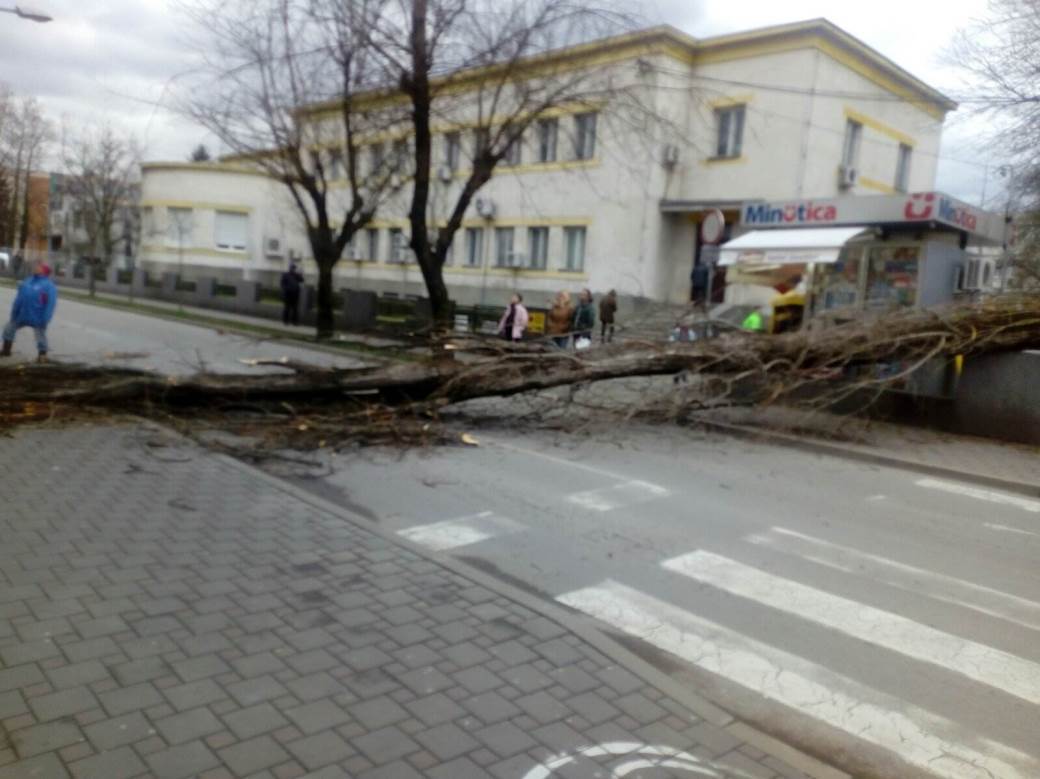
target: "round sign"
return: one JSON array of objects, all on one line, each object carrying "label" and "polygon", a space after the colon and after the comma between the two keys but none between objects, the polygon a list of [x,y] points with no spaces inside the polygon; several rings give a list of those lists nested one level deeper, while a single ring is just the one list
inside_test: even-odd
[{"label": "round sign", "polygon": [[724,215],[722,211],[718,209],[713,209],[706,214],[701,223],[701,242],[708,245],[717,245],[722,241],[726,224]]}]

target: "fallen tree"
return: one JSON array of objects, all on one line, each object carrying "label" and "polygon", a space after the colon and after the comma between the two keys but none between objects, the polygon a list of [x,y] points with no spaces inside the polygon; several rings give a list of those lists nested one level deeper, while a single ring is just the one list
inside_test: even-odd
[{"label": "fallen tree", "polygon": [[[322,369],[296,363],[270,362],[290,371],[283,375],[198,375],[181,379],[135,370],[60,364],[0,369],[0,424],[49,416],[109,412],[181,418],[245,413],[255,426],[265,421],[310,433],[308,439],[393,438],[400,429],[406,439],[418,430],[426,436],[439,409],[469,400],[541,391],[563,386],[636,376],[672,375],[697,379],[697,403],[724,398],[739,387],[746,402],[772,402],[815,387],[814,402],[832,403],[853,393],[878,393],[907,377],[927,361],[1040,346],[1040,297],[1020,297],[934,310],[910,310],[817,330],[773,336],[736,332],[691,343],[626,342],[578,354],[539,345],[512,346],[499,341],[446,337],[432,340],[430,359],[358,369]],[[883,364],[890,368],[880,373],[856,369]],[[321,424],[298,420],[314,417]],[[379,434],[369,437],[373,424]]]}]

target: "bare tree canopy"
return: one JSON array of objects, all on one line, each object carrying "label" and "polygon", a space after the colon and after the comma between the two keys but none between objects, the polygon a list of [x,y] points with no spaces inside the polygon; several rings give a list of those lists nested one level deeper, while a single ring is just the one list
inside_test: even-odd
[{"label": "bare tree canopy", "polygon": [[66,175],[63,184],[66,195],[79,215],[88,238],[90,271],[90,290],[93,295],[96,272],[108,266],[116,254],[119,242],[125,239],[125,233],[139,223],[136,200],[137,173],[140,155],[136,142],[108,125],[102,125],[95,129],[84,129],[74,136],[67,134],[62,143],[62,160]]},{"label": "bare tree canopy", "polygon": [[987,15],[960,34],[951,51],[952,59],[968,75],[971,85],[970,101],[982,113],[991,119],[997,141],[1010,161],[998,170],[1006,187],[1010,213],[1016,214],[1014,232],[1018,235],[1012,247],[1011,283],[1019,288],[1040,289],[1040,77],[1040,0],[989,0]]},{"label": "bare tree canopy", "polygon": [[[362,98],[377,82],[369,48],[361,32],[376,2],[340,2],[336,0],[194,0],[180,5],[196,25],[200,64],[196,72],[182,82],[181,109],[220,140],[235,160],[258,167],[285,186],[304,226],[319,273],[317,330],[320,338],[333,334],[332,272],[350,242],[401,184],[395,160],[387,155],[374,164],[362,159],[363,145],[395,128],[405,117],[400,106],[375,104]],[[320,104],[328,106],[333,114],[328,121],[315,122],[305,109]]]},{"label": "bare tree canopy", "polygon": [[[626,88],[611,70],[593,66],[575,66],[566,47],[632,29],[633,19],[602,2],[575,4],[565,0],[402,0],[382,5],[366,24],[367,40],[377,57],[384,83],[396,84],[409,103],[414,162],[409,208],[410,245],[421,268],[435,317],[443,320],[450,311],[449,295],[442,272],[453,240],[478,193],[500,166],[515,164],[526,135],[546,117],[565,108],[575,114],[583,112],[588,118],[573,140],[577,160],[592,155],[599,107],[619,101]],[[442,125],[466,130],[471,166],[453,186],[462,135],[458,132],[445,134],[445,153],[439,156],[434,149],[435,129]],[[555,158],[559,130],[555,122],[543,130]],[[447,175],[433,175],[440,161],[449,167]]]},{"label": "bare tree canopy", "polygon": [[34,98],[28,97],[18,98],[8,86],[0,82],[0,246],[16,246],[24,250],[29,239],[31,203],[30,179],[34,170],[43,164],[48,145],[53,139],[53,127]]}]

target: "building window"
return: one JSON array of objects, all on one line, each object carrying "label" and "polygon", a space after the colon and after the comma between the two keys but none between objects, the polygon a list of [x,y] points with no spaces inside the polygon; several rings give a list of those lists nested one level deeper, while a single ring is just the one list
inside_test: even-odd
[{"label": "building window", "polygon": [[367,260],[374,262],[379,260],[379,230],[375,228],[368,228],[366,231],[367,255]]},{"label": "building window", "polygon": [[543,163],[555,162],[557,158],[557,146],[559,123],[556,118],[539,120],[537,126],[538,148],[538,162]]},{"label": "building window", "polygon": [[584,271],[586,235],[586,227],[565,227],[564,231],[566,252],[564,270],[574,272]]},{"label": "building window", "polygon": [[141,225],[143,238],[148,239],[155,235],[154,211],[152,206],[147,206],[142,209],[141,216]]},{"label": "building window", "polygon": [[910,170],[912,153],[912,147],[905,144],[899,144],[895,181],[895,189],[900,192],[908,192]]},{"label": "building window", "polygon": [[167,244],[172,246],[183,247],[190,244],[193,225],[191,208],[167,208]]},{"label": "building window", "polygon": [[370,168],[370,174],[377,174],[383,167],[385,160],[385,148],[383,143],[376,143],[371,145],[369,150]]},{"label": "building window", "polygon": [[409,160],[409,144],[407,139],[398,139],[393,142],[392,150],[394,170],[400,172],[407,169]]},{"label": "building window", "polygon": [[458,170],[459,165],[460,145],[460,134],[457,132],[451,132],[444,135],[445,149],[445,164],[449,170],[454,171]]},{"label": "building window", "polygon": [[241,251],[245,251],[247,246],[248,214],[217,210],[215,220],[215,244],[218,249]]},{"label": "building window", "polygon": [[860,123],[850,119],[847,122],[843,149],[842,164],[845,168],[852,169],[856,168],[858,164],[863,125]]},{"label": "building window", "polygon": [[513,140],[507,147],[502,161],[504,165],[511,166],[516,166],[520,164],[522,160],[522,146],[523,144],[522,135]]},{"label": "building window", "polygon": [[743,133],[745,123],[746,105],[737,105],[715,110],[717,134],[716,158],[736,158],[742,155]]},{"label": "building window", "polygon": [[406,248],[404,234],[402,228],[391,228],[389,232],[389,241],[390,241],[388,261],[392,263],[402,263],[406,262]]},{"label": "building window", "polygon": [[483,267],[484,232],[484,228],[466,228],[466,267]]},{"label": "building window", "polygon": [[597,113],[592,112],[575,115],[575,160],[589,160],[593,158],[595,153],[596,139]]},{"label": "building window", "polygon": [[329,150],[328,175],[329,180],[338,180],[344,177],[343,150],[339,148]]},{"label": "building window", "polygon": [[496,266],[501,267],[511,267],[514,255],[514,228],[510,227],[501,227],[495,229],[495,258]]},{"label": "building window", "polygon": [[530,269],[544,270],[547,266],[549,235],[549,227],[530,227],[528,230],[528,245],[529,265]]}]

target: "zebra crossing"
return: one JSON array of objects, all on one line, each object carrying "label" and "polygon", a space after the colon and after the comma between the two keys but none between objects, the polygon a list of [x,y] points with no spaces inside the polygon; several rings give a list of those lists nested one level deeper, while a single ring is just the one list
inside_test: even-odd
[{"label": "zebra crossing", "polygon": [[[830,728],[885,751],[924,774],[951,779],[1035,779],[1040,776],[1040,755],[1021,751],[1021,739],[1010,745],[980,734],[950,706],[940,711],[933,695],[927,706],[908,700],[912,695],[877,688],[845,669],[830,668],[821,657],[777,646],[723,622],[678,605],[705,591],[739,599],[754,609],[764,609],[795,631],[809,625],[850,646],[869,646],[883,663],[895,663],[899,674],[911,674],[924,666],[950,678],[950,685],[975,685],[1018,700],[1026,707],[1040,706],[1040,648],[1033,659],[926,624],[909,617],[739,561],[740,550],[767,550],[829,571],[835,576],[869,580],[1005,624],[1009,630],[1040,631],[1040,602],[788,528],[776,527],[739,538],[740,549],[717,551],[697,547],[658,561],[655,568],[667,585],[641,589],[608,577],[557,596],[558,602],[650,644],[706,672]],[[526,531],[512,519],[485,514],[401,530],[402,535],[435,548],[448,549]],[[607,511],[617,501],[639,503],[653,499],[656,491],[639,483],[625,488],[580,494],[574,502],[593,512]],[[1012,504],[1030,513],[1032,505]]]}]

